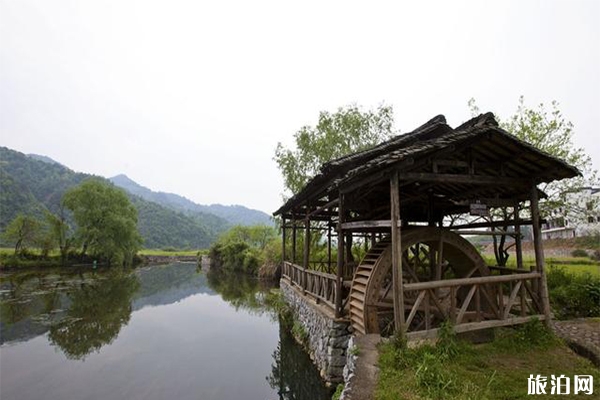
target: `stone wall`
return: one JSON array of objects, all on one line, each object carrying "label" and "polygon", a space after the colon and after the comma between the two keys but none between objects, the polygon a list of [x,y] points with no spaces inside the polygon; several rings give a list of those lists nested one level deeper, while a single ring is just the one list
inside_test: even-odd
[{"label": "stone wall", "polygon": [[308,350],[313,361],[320,371],[322,378],[329,383],[340,383],[344,381],[343,372],[347,358],[347,350],[352,328],[349,321],[345,319],[335,319],[327,308],[302,295],[284,279],[281,279],[281,290],[286,301],[292,309],[295,321],[301,324],[307,334],[307,342]]}]

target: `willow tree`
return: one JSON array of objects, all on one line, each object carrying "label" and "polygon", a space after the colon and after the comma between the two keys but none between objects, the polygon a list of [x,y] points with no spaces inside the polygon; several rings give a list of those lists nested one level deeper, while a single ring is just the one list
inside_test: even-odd
[{"label": "willow tree", "polygon": [[81,245],[81,255],[87,254],[108,262],[117,264],[130,263],[141,244],[141,238],[137,228],[137,211],[123,190],[117,188],[103,180],[91,178],[65,193],[63,201],[66,208],[72,211],[77,226],[75,234],[77,239]]}]

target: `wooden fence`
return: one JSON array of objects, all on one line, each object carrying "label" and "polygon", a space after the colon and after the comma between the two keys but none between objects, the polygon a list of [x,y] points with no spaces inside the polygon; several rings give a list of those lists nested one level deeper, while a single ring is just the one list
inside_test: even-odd
[{"label": "wooden fence", "polygon": [[452,322],[457,333],[480,329],[518,324],[523,323],[533,318],[544,319],[542,304],[534,289],[539,283],[541,275],[537,271],[507,275],[455,279],[404,284],[405,304],[407,335],[410,339],[432,337],[437,335],[441,322],[448,320]]},{"label": "wooden fence", "polygon": [[300,289],[304,295],[308,295],[315,299],[317,303],[321,303],[327,306],[333,311],[335,311],[337,288],[337,277],[336,275],[310,269],[306,269],[302,267],[286,261],[283,263],[282,276],[290,282],[294,286]]}]

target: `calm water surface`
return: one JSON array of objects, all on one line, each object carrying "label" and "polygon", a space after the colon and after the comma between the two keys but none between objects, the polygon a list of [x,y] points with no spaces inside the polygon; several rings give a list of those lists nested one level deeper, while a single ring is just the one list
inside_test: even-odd
[{"label": "calm water surface", "polygon": [[278,316],[267,307],[270,288],[262,287],[256,280],[199,272],[194,264],[177,264],[145,267],[134,271],[112,270],[83,271],[21,272],[0,275],[0,396],[1,400],[54,399],[196,399],[200,400],[257,399],[325,400],[330,398],[309,358],[280,326]]}]

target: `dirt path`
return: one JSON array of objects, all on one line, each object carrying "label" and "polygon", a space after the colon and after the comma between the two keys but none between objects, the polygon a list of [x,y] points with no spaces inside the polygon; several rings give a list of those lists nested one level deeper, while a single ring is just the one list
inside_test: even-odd
[{"label": "dirt path", "polygon": [[553,321],[553,327],[557,335],[566,341],[571,348],[579,354],[591,360],[595,365],[600,367],[600,318],[588,318],[586,319],[581,319],[562,321]]}]

